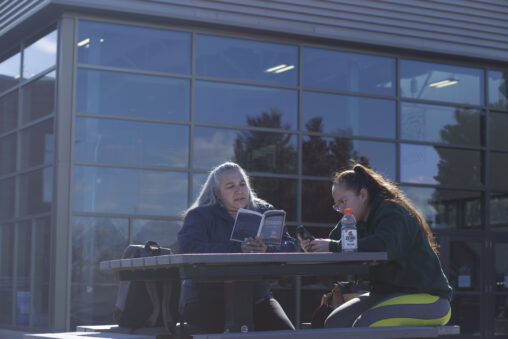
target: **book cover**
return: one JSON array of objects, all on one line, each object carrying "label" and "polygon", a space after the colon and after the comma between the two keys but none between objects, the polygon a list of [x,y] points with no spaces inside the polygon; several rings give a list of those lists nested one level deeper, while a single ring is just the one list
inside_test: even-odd
[{"label": "book cover", "polygon": [[285,221],[285,211],[281,210],[266,210],[263,214],[255,211],[244,209],[239,209],[235,221],[230,240],[242,242],[247,238],[252,237],[260,237],[264,244],[268,246],[280,246],[282,238]]}]

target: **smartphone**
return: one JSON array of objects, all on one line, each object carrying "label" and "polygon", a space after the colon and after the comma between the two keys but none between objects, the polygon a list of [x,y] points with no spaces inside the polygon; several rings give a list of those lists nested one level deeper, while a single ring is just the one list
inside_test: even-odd
[{"label": "smartphone", "polygon": [[310,239],[308,240],[313,240],[316,238],[302,225],[301,225],[296,228],[296,233],[299,239],[301,240]]}]

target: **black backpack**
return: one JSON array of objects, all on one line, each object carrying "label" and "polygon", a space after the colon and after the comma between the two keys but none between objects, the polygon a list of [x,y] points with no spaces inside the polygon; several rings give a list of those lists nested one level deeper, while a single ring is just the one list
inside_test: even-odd
[{"label": "black backpack", "polygon": [[[166,327],[170,333],[175,333],[175,325],[178,318],[178,305],[180,293],[180,281],[120,281],[115,308],[114,319],[120,327],[129,328],[133,331],[138,328],[153,327]],[[149,241],[144,245],[129,245],[125,250],[121,259],[131,258],[135,258],[171,254],[170,248],[162,248],[154,241]]]}]

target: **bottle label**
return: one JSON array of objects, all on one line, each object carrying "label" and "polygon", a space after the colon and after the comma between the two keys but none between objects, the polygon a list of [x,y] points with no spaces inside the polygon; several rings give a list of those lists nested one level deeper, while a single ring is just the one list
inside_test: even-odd
[{"label": "bottle label", "polygon": [[357,249],[357,233],[356,229],[348,229],[346,228],[342,230],[341,242],[342,246],[342,251],[346,252],[349,251],[356,251]]}]

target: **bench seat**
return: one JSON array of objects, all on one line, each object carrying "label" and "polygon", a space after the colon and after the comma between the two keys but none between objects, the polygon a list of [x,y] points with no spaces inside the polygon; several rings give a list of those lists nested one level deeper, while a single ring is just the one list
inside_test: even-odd
[{"label": "bench seat", "polygon": [[299,339],[347,339],[351,338],[358,339],[377,339],[400,338],[432,338],[447,335],[454,335],[460,333],[460,326],[414,327],[400,326],[402,327],[378,327],[356,328],[337,328],[315,329],[307,329],[292,331],[287,330],[281,331],[265,331],[242,333],[203,334],[194,335],[193,339],[244,339],[251,338],[274,339],[284,338]]},{"label": "bench seat", "polygon": [[72,332],[50,333],[37,333],[25,334],[24,337],[26,339],[44,338],[57,339],[98,339],[102,338],[105,339],[153,339],[157,338],[154,336],[139,334],[117,333],[109,332],[95,332],[89,331],[87,332]]}]

